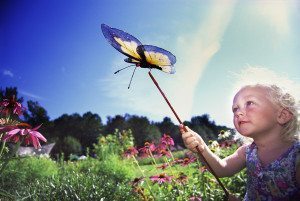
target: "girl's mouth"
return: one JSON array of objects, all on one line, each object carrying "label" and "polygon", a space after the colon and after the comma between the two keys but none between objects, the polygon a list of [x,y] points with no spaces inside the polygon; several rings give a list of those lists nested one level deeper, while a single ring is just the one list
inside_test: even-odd
[{"label": "girl's mouth", "polygon": [[244,124],[249,123],[249,121],[241,121],[240,120],[239,125],[243,125]]}]

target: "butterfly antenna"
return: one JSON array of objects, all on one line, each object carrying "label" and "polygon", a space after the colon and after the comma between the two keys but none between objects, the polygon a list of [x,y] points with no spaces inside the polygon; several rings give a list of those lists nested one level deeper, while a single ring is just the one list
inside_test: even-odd
[{"label": "butterfly antenna", "polygon": [[135,67],[130,80],[128,87],[128,90],[130,88],[133,77],[135,73],[135,71],[137,67],[138,66]]},{"label": "butterfly antenna", "polygon": [[130,65],[128,66],[118,70],[115,72],[113,73],[116,74],[121,71],[125,69],[136,65]]}]

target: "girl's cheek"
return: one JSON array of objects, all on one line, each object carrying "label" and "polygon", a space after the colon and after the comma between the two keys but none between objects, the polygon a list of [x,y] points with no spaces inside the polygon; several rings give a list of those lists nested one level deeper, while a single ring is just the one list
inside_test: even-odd
[{"label": "girl's cheek", "polygon": [[255,107],[248,107],[246,110],[247,114],[250,113],[255,112]]},{"label": "girl's cheek", "polygon": [[237,127],[238,123],[237,118],[235,117],[233,117],[233,122],[235,127]]}]

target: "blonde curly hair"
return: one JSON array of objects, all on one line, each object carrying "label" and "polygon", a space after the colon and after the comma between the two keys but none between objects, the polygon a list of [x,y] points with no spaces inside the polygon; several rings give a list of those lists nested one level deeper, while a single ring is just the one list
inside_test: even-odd
[{"label": "blonde curly hair", "polygon": [[280,107],[285,109],[289,111],[293,116],[290,121],[289,121],[283,125],[282,135],[282,139],[286,141],[295,141],[300,139],[299,132],[299,102],[297,103],[294,97],[288,93],[284,91],[279,87],[276,85],[270,85],[257,84],[253,85],[247,85],[241,88],[254,87],[259,87],[264,89],[268,92],[267,96],[271,102]]}]

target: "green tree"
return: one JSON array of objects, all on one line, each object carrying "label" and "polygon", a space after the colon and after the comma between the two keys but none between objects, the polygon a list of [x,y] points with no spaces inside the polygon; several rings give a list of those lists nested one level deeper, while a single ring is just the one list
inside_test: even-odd
[{"label": "green tree", "polygon": [[82,130],[79,137],[80,141],[84,147],[93,147],[93,144],[97,142],[97,138],[98,138],[103,128],[103,126],[101,118],[98,114],[94,114],[90,112],[87,112],[83,114],[81,123],[79,124],[82,126]]},{"label": "green tree", "polygon": [[4,99],[8,99],[13,97],[14,96],[15,96],[15,100],[20,103],[21,103],[25,100],[24,99],[23,97],[18,97],[18,94],[17,87],[7,87],[4,89],[0,88],[0,101]]},{"label": "green tree", "polygon": [[24,115],[24,120],[30,124],[30,125],[35,126],[42,124],[48,123],[50,119],[48,115],[46,110],[42,107],[41,107],[37,101],[33,101],[29,100],[31,101],[27,101],[27,105],[28,107],[26,111],[25,111],[23,115]]},{"label": "green tree", "polygon": [[42,125],[40,129],[39,130],[46,138],[48,142],[53,142],[53,136],[52,136],[50,131],[53,126],[53,122],[51,122],[46,110],[42,106],[41,107],[37,101],[33,101],[29,100],[28,102],[27,100],[27,110],[25,111],[23,115],[24,117],[24,121],[34,127],[41,125]]},{"label": "green tree", "polygon": [[82,154],[82,148],[81,144],[78,139],[75,138],[71,136],[67,136],[61,140],[58,140],[55,145],[51,153],[53,156],[59,155],[63,153],[65,159],[68,159],[71,154],[80,155]]},{"label": "green tree", "polygon": [[57,140],[61,140],[63,139],[68,135],[73,137],[80,141],[81,145],[85,151],[87,147],[92,148],[93,144],[97,142],[97,137],[99,136],[103,126],[102,123],[101,118],[96,114],[90,113],[92,112],[87,112],[81,116],[77,113],[70,115],[64,114],[58,118],[54,120],[54,124],[52,129],[51,132],[53,136],[57,137]]},{"label": "green tree", "polygon": [[124,117],[120,115],[115,115],[117,116],[113,117],[108,116],[107,118],[107,122],[104,130],[104,134],[106,135],[115,133],[115,130],[118,129],[119,131],[126,130],[128,129],[128,125],[127,123],[126,116]]},{"label": "green tree", "polygon": [[143,146],[146,141],[151,142],[158,142],[161,137],[161,134],[157,126],[153,124],[150,124],[149,119],[148,121],[147,117],[141,117],[134,115],[132,116],[130,116],[130,118],[128,120],[129,127],[132,131],[133,136],[135,141],[135,145],[138,146]]}]

